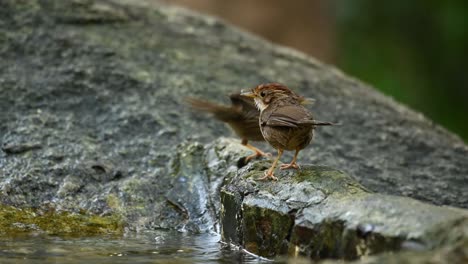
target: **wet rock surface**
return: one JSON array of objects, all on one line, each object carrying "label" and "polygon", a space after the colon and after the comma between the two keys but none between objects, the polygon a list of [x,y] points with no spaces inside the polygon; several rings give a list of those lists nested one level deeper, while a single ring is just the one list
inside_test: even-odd
[{"label": "wet rock surface", "polygon": [[[468,220],[465,218],[458,221],[450,222],[445,225],[438,226],[438,227],[431,231],[425,240],[429,246],[431,244],[430,251],[419,243],[411,242],[404,243],[400,252],[396,254],[393,252],[380,254],[376,256],[370,256],[350,263],[362,264],[367,263],[371,264],[384,263],[382,264],[391,263],[415,264],[432,263],[468,263]],[[320,262],[325,264],[342,263],[342,261],[327,260],[327,261]]]},{"label": "wet rock surface", "polygon": [[[427,260],[433,258],[437,254],[451,254],[458,259],[468,259],[468,252],[462,248],[468,243],[468,211],[463,209],[437,206],[421,202],[410,198],[372,193],[343,172],[326,166],[305,165],[298,171],[285,171],[277,172],[278,182],[257,181],[271,162],[265,161],[256,161],[239,170],[235,177],[228,177],[221,193],[221,233],[224,240],[242,246],[247,250],[265,257],[272,257],[283,254],[291,256],[304,256],[317,260],[333,258],[338,259],[354,260],[366,256],[387,252],[408,251],[396,259],[404,259],[405,254],[414,254],[415,258]],[[373,258],[373,261],[390,261],[394,255],[384,255],[384,257]]]},{"label": "wet rock surface", "polygon": [[[294,51],[272,45],[211,18],[178,9],[149,4],[145,1],[113,0],[92,1],[33,0],[29,1],[1,0],[0,8],[0,201],[5,207],[3,219],[13,210],[28,208],[29,212],[64,212],[72,217],[85,214],[104,217],[108,224],[132,230],[166,228],[199,232],[222,229],[225,238],[267,256],[278,253],[302,254],[314,257],[352,257],[403,247],[411,242],[414,247],[443,249],[441,241],[432,245],[427,238],[435,225],[447,225],[434,238],[450,241],[445,232],[465,212],[437,207],[393,195],[407,196],[434,204],[468,208],[468,149],[460,139],[414,112],[334,69]],[[283,82],[300,94],[317,99],[312,109],[317,119],[341,122],[342,126],[317,130],[315,142],[300,154],[300,164],[306,164],[300,172],[283,172],[278,183],[259,183],[254,180],[270,163],[264,160],[252,163],[238,171],[239,159],[251,153],[234,140],[216,139],[231,132],[222,124],[191,111],[184,106],[183,98],[188,95],[227,103],[226,94],[267,81]],[[48,228],[34,223],[3,223],[8,226]],[[318,234],[316,243],[306,239],[313,234]],[[333,239],[343,234],[338,246]],[[353,247],[363,242],[362,250]]]},{"label": "wet rock surface", "polygon": [[[291,50],[275,46],[225,25],[214,19],[190,13],[179,9],[147,4],[143,1],[34,0],[23,1],[3,0],[0,11],[0,125],[3,180],[21,170],[37,170],[38,184],[44,189],[57,189],[72,167],[84,174],[72,182],[84,181],[84,188],[98,188],[104,182],[132,178],[157,179],[164,172],[177,144],[184,140],[197,140],[203,144],[230,132],[225,126],[204,116],[192,113],[184,107],[182,97],[190,95],[227,103],[226,94],[267,81],[283,82],[300,94],[317,99],[311,107],[317,119],[341,122],[342,127],[320,129],[312,146],[303,151],[300,156],[301,163],[322,164],[345,171],[368,189],[381,193],[407,196],[437,204],[468,207],[468,150],[461,140],[423,117],[336,70]],[[110,172],[90,170],[84,165],[100,162],[119,165]],[[47,170],[61,168],[63,175],[53,177]],[[28,203],[39,204],[43,198],[26,198]],[[87,178],[96,181],[96,187],[90,187]]]}]

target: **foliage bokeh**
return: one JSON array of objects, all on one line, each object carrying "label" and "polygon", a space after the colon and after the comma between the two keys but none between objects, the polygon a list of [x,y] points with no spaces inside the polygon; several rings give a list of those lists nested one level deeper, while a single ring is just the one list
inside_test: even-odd
[{"label": "foliage bokeh", "polygon": [[422,112],[431,119],[458,134],[468,142],[468,123],[465,118],[468,111],[468,77],[465,64],[468,57],[466,50],[468,46],[468,6],[466,1],[388,1],[356,0],[354,1],[335,1],[332,9],[336,13],[337,31],[337,64],[343,70],[364,80],[396,99]]}]

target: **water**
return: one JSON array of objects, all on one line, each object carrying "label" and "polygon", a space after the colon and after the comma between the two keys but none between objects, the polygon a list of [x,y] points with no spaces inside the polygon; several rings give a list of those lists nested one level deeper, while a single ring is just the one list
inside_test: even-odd
[{"label": "water", "polygon": [[0,263],[90,263],[167,263],[175,264],[182,263],[273,263],[237,250],[230,249],[220,242],[220,236],[216,234],[204,234],[198,235],[188,234],[172,231],[156,231],[137,234],[128,234],[118,237],[114,236],[88,237],[62,237],[42,235],[27,235],[11,237],[0,237]]}]

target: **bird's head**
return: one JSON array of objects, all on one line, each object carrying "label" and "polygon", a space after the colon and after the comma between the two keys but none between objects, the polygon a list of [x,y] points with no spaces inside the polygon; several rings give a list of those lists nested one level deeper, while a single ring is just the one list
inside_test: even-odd
[{"label": "bird's head", "polygon": [[297,95],[295,94],[288,88],[284,85],[277,83],[268,83],[266,84],[261,84],[257,86],[249,91],[240,93],[243,96],[250,97],[254,99],[256,105],[260,111],[262,111],[267,108],[269,104],[279,99],[286,98],[298,98],[299,101],[301,101]]}]

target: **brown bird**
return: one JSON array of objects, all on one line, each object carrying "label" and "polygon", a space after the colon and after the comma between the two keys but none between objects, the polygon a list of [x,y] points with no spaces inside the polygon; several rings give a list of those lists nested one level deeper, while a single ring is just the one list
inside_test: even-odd
[{"label": "brown bird", "polygon": [[247,162],[251,159],[261,156],[270,156],[271,154],[264,152],[248,143],[250,141],[263,141],[264,139],[260,129],[258,121],[260,112],[257,108],[253,99],[248,97],[242,96],[238,93],[236,94],[231,94],[229,97],[231,101],[231,106],[225,106],[199,99],[189,97],[185,100],[195,109],[207,112],[212,113],[216,119],[220,120],[228,124],[241,139],[241,144],[254,151],[255,153],[245,158],[245,162]]},{"label": "brown bird", "polygon": [[271,166],[259,180],[271,179],[278,180],[274,175],[274,170],[284,150],[296,150],[291,163],[281,165],[279,169],[300,168],[296,162],[298,154],[304,148],[309,145],[313,137],[313,131],[316,126],[333,125],[333,123],[316,121],[313,119],[312,115],[301,103],[301,96],[297,95],[284,85],[277,83],[260,84],[249,92],[240,94],[254,99],[256,105],[260,111],[259,124],[261,132],[265,140],[278,151],[278,155]]}]

